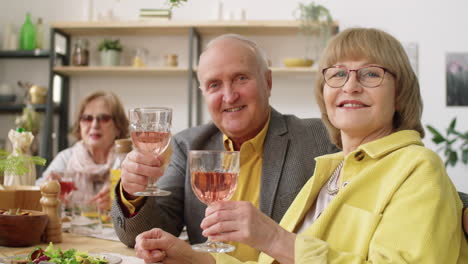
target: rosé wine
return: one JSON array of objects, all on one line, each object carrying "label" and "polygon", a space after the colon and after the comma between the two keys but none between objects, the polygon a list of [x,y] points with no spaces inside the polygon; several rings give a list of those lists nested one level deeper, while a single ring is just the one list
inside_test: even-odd
[{"label": "ros\u00e9 wine", "polygon": [[133,143],[138,150],[145,153],[150,153],[155,155],[159,155],[165,151],[169,144],[171,136],[170,132],[146,131],[131,131],[131,135]]},{"label": "ros\u00e9 wine", "polygon": [[217,172],[209,172],[195,171],[192,172],[191,181],[192,187],[195,193],[199,200],[208,205],[209,204],[216,201],[227,200],[231,198],[236,188],[237,184],[237,173]]}]

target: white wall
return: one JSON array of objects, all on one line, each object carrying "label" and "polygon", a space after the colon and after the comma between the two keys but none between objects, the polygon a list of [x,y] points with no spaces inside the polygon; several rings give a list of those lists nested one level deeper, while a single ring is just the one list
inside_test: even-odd
[{"label": "white wall", "polygon": [[[445,53],[450,52],[468,52],[468,34],[465,34],[468,23],[466,16],[468,2],[463,0],[430,1],[418,0],[409,1],[405,0],[384,1],[358,0],[352,1],[330,0],[320,2],[328,7],[342,29],[353,26],[376,27],[387,31],[403,42],[416,42],[419,46],[419,76],[425,107],[423,117],[423,124],[431,124],[440,129],[445,129],[452,117],[457,116],[459,130],[468,131],[468,107],[446,107],[445,102]],[[134,85],[132,80],[119,78],[112,80],[104,78],[74,78],[72,84],[73,103],[89,91],[98,88],[111,89],[121,93],[127,107],[143,104],[164,104],[171,105],[177,109],[175,131],[186,127],[185,84],[185,76],[156,79],[148,78]],[[1,3],[0,15],[0,25],[10,21],[20,25],[26,11],[31,11],[34,17],[43,16],[46,21],[83,20],[86,1],[44,0],[40,1],[28,0],[5,1]],[[304,116],[318,116],[318,111],[312,97],[313,77],[289,77],[275,76],[272,103],[278,110]],[[300,1],[294,0],[282,1],[260,0],[224,0],[224,10],[237,12],[241,8],[247,9],[247,19],[271,20],[280,19],[294,19],[293,13]],[[96,8],[101,14],[106,8],[114,7],[115,15],[124,20],[135,20],[139,8],[157,8],[162,7],[163,0],[94,0]],[[190,0],[187,4],[175,10],[173,20],[208,20],[216,18],[216,0]],[[275,50],[273,64],[279,66],[282,57],[293,55],[299,50],[291,45],[290,39],[278,39],[258,38],[259,42],[266,47],[267,52]],[[17,76],[25,71],[23,67],[0,61],[0,82],[5,81],[13,82],[19,79],[28,80],[27,75]],[[447,170],[459,190],[468,192],[468,166],[459,164],[457,168]],[[172,47],[182,56],[186,48],[185,40],[177,41],[166,39],[160,47],[153,47],[154,56],[170,52]],[[40,66],[31,65],[27,72],[35,72]],[[424,141],[430,148],[434,147],[427,136]],[[3,117],[1,128],[10,122]],[[276,45],[281,46],[281,52],[277,52]],[[153,63],[160,63],[160,59],[156,57]],[[145,45],[140,42],[129,45]],[[11,75],[4,72],[15,71]]]}]

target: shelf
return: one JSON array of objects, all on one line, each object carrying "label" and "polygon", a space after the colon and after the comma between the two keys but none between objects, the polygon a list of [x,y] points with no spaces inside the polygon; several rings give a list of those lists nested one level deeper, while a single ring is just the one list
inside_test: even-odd
[{"label": "shelf", "polygon": [[[275,74],[287,75],[292,74],[292,75],[297,74],[304,75],[311,74],[315,74],[317,73],[317,69],[316,68],[306,67],[270,67],[270,70]],[[197,70],[195,67],[194,71],[196,72]]]},{"label": "shelf", "polygon": [[51,55],[49,50],[41,50],[37,49],[35,50],[30,51],[10,50],[1,50],[0,53],[0,58],[47,58]]},{"label": "shelf", "polygon": [[101,21],[99,22],[62,22],[52,23],[51,27],[70,35],[110,35],[108,34],[117,35],[149,35],[156,34],[179,35],[187,34],[191,24],[186,22],[175,23],[172,21],[129,21],[125,22],[121,21],[108,21],[110,22]]},{"label": "shelf", "polygon": [[[195,28],[200,34],[211,35],[216,35],[228,33],[235,33],[247,35],[279,35],[298,34],[300,27],[300,21],[296,20],[289,20],[267,21],[258,20],[244,21],[219,21],[215,20],[213,21],[121,21],[99,22],[62,22],[52,23],[51,26],[67,34],[74,35],[151,35],[155,34],[174,35],[180,35],[187,34],[190,28]],[[333,27],[337,27],[337,22]]]},{"label": "shelf", "polygon": [[62,66],[53,68],[56,73],[68,76],[114,76],[154,76],[171,75],[186,74],[189,70],[185,68],[171,67],[142,67],[120,66],[112,67],[90,66],[83,66],[79,67],[73,66]]},{"label": "shelf", "polygon": [[309,67],[271,67],[272,72],[278,74],[315,74],[317,73],[317,69]]},{"label": "shelf", "polygon": [[[23,109],[25,106],[25,104],[0,104],[0,112],[3,113],[21,113]],[[32,106],[36,111],[43,112],[46,110],[47,106],[44,104],[33,104]],[[59,107],[58,106],[54,106],[54,111],[57,112],[59,111]]]}]

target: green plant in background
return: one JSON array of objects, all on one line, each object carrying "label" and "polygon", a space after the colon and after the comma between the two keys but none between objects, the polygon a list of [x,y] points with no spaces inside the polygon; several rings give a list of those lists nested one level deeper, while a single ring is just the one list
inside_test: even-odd
[{"label": "green plant in background", "polygon": [[445,136],[440,132],[432,126],[428,125],[425,127],[433,134],[432,141],[437,145],[442,144],[436,152],[442,152],[445,157],[445,166],[455,166],[461,158],[461,160],[464,164],[468,164],[468,131],[462,132],[456,130],[456,116],[450,123],[449,127],[446,130]]},{"label": "green plant in background", "polygon": [[33,164],[44,166],[47,160],[38,156],[30,156],[21,154],[18,150],[18,155],[12,155],[8,152],[0,148],[0,171],[3,171],[12,175],[23,175],[29,172],[29,168],[26,164],[35,163]]},{"label": "green plant in background", "polygon": [[[313,1],[307,4],[303,3],[299,3],[299,5],[295,11],[295,16],[300,20],[301,24],[299,30],[299,34],[303,35],[306,39],[306,44],[305,48],[306,56],[308,56],[311,48],[315,49],[314,50],[314,56],[317,57],[321,50],[332,34],[332,30],[333,19],[329,10],[324,6],[316,3]],[[317,36],[319,39],[312,42],[312,36]]]},{"label": "green plant in background", "polygon": [[105,39],[101,41],[98,47],[98,50],[101,51],[115,50],[120,52],[123,48],[122,44],[121,44],[119,39],[113,40],[109,39]]},{"label": "green plant in background", "polygon": [[324,6],[316,3],[312,1],[308,4],[300,3],[296,11],[299,15],[298,19],[300,19],[301,23],[300,31],[305,35],[308,35],[320,33],[330,33],[330,27],[333,21],[332,17],[329,10]]},{"label": "green plant in background", "polygon": [[182,5],[184,3],[188,1],[186,0],[168,0],[168,4],[170,5],[170,8],[178,7]]}]

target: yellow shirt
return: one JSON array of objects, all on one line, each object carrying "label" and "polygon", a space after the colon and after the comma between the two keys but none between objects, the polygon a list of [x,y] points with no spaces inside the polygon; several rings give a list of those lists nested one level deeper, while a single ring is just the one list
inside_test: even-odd
[{"label": "yellow shirt", "polygon": [[[249,201],[257,208],[259,208],[259,202],[262,166],[263,162],[262,158],[263,156],[263,145],[268,129],[270,119],[269,117],[267,122],[261,131],[253,138],[243,143],[240,149],[240,173],[238,177],[238,184],[235,192],[231,200],[234,201]],[[236,242],[228,242],[236,247],[234,251],[228,254],[242,261],[254,260],[258,259],[259,251],[247,245]],[[225,149],[228,151],[234,151],[233,143],[225,134],[223,137]]]}]

